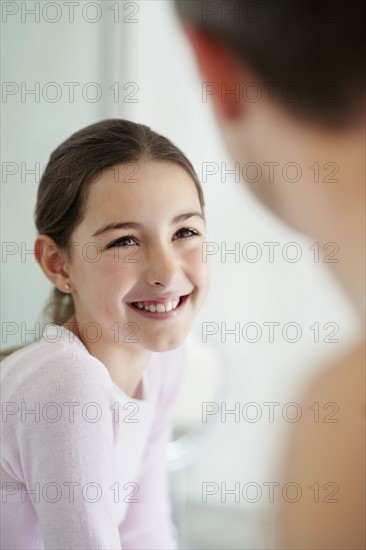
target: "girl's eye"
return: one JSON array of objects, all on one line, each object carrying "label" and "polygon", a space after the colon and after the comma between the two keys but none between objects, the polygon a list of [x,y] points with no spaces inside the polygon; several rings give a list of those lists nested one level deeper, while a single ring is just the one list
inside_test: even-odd
[{"label": "girl's eye", "polygon": [[199,233],[195,230],[190,228],[183,228],[181,229],[175,233],[173,240],[174,240],[177,238],[187,238],[195,236],[199,235],[197,234]]},{"label": "girl's eye", "polygon": [[120,238],[112,243],[106,248],[110,248],[119,246],[126,247],[135,246],[136,244],[136,242],[132,236],[127,236]]}]

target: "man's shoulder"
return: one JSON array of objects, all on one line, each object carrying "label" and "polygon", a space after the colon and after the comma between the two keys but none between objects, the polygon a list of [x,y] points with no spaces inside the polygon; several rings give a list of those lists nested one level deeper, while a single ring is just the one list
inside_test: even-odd
[{"label": "man's shoulder", "polygon": [[329,398],[333,397],[338,399],[340,403],[346,403],[352,406],[356,400],[365,402],[365,341],[362,341],[341,354],[337,359],[332,361],[324,371],[317,377],[312,382],[307,390],[305,398],[306,401]]},{"label": "man's shoulder", "polygon": [[[365,486],[365,343],[361,342],[345,352],[313,381],[302,399],[302,410],[313,413],[304,415],[300,422],[294,425],[294,431],[284,469],[284,481],[295,481],[301,486],[302,498],[296,505],[283,503],[281,520],[282,534],[285,544],[281,548],[318,548],[360,548],[364,540]],[[352,517],[352,530],[347,522],[348,517]]]}]

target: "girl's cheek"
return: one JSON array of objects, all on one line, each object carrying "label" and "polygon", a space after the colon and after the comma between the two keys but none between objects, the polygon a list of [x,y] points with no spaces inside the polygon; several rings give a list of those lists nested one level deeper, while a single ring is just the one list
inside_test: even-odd
[{"label": "girl's cheek", "polygon": [[201,286],[204,287],[208,292],[208,289],[210,285],[210,272],[209,263],[207,262],[203,263],[201,260],[200,274]]},{"label": "girl's cheek", "polygon": [[77,280],[77,279],[81,280],[90,275],[91,269],[91,263],[82,253],[77,256],[71,264],[71,277]]},{"label": "girl's cheek", "polygon": [[89,281],[92,287],[97,287],[101,289],[105,289],[120,288],[133,283],[138,276],[141,265],[138,260],[133,261],[124,255],[116,256],[112,253],[108,255],[104,254],[99,258],[96,258],[95,260],[84,257],[79,257],[74,266],[75,279],[85,286],[85,281]]},{"label": "girl's cheek", "polygon": [[106,288],[114,288],[118,290],[134,285],[141,275],[142,263],[138,260],[132,261],[127,258],[123,258],[121,255],[117,262],[110,256],[107,261],[101,262],[100,269],[96,274],[100,284],[101,284]]},{"label": "girl's cheek", "polygon": [[190,251],[190,252],[187,256],[187,263],[193,276],[199,279],[203,282],[209,278],[209,264],[206,258],[203,257],[202,245],[199,245]]},{"label": "girl's cheek", "polygon": [[109,269],[111,266],[123,268],[133,266],[137,264],[141,263],[141,257],[139,248],[136,244],[136,246],[122,247],[114,247],[110,249],[105,251],[102,258],[104,263]]}]

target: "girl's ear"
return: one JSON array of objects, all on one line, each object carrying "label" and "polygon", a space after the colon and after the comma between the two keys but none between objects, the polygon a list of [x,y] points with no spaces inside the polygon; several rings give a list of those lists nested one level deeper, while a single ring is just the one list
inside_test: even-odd
[{"label": "girl's ear", "polygon": [[69,283],[69,275],[67,271],[66,252],[58,248],[53,239],[47,235],[42,234],[37,236],[34,247],[35,259],[40,265],[42,270],[46,276],[57,288],[63,292],[65,292],[65,285]]}]

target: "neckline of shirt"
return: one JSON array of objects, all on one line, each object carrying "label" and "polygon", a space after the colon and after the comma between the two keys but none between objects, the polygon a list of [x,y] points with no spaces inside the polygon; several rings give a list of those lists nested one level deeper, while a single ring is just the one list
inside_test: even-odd
[{"label": "neckline of shirt", "polygon": [[[150,360],[143,373],[141,381],[142,385],[142,397],[138,398],[129,396],[114,382],[107,368],[99,359],[95,357],[103,366],[106,370],[107,373],[110,378],[115,391],[117,393],[123,396],[124,400],[131,401],[139,403],[145,403],[148,399],[148,369],[152,360]],[[64,325],[59,325],[61,332],[62,336],[65,337],[68,335],[72,335],[73,336],[68,338],[68,342],[69,342],[75,345],[82,351],[94,357],[89,351],[85,345],[76,334],[68,329]]]}]

